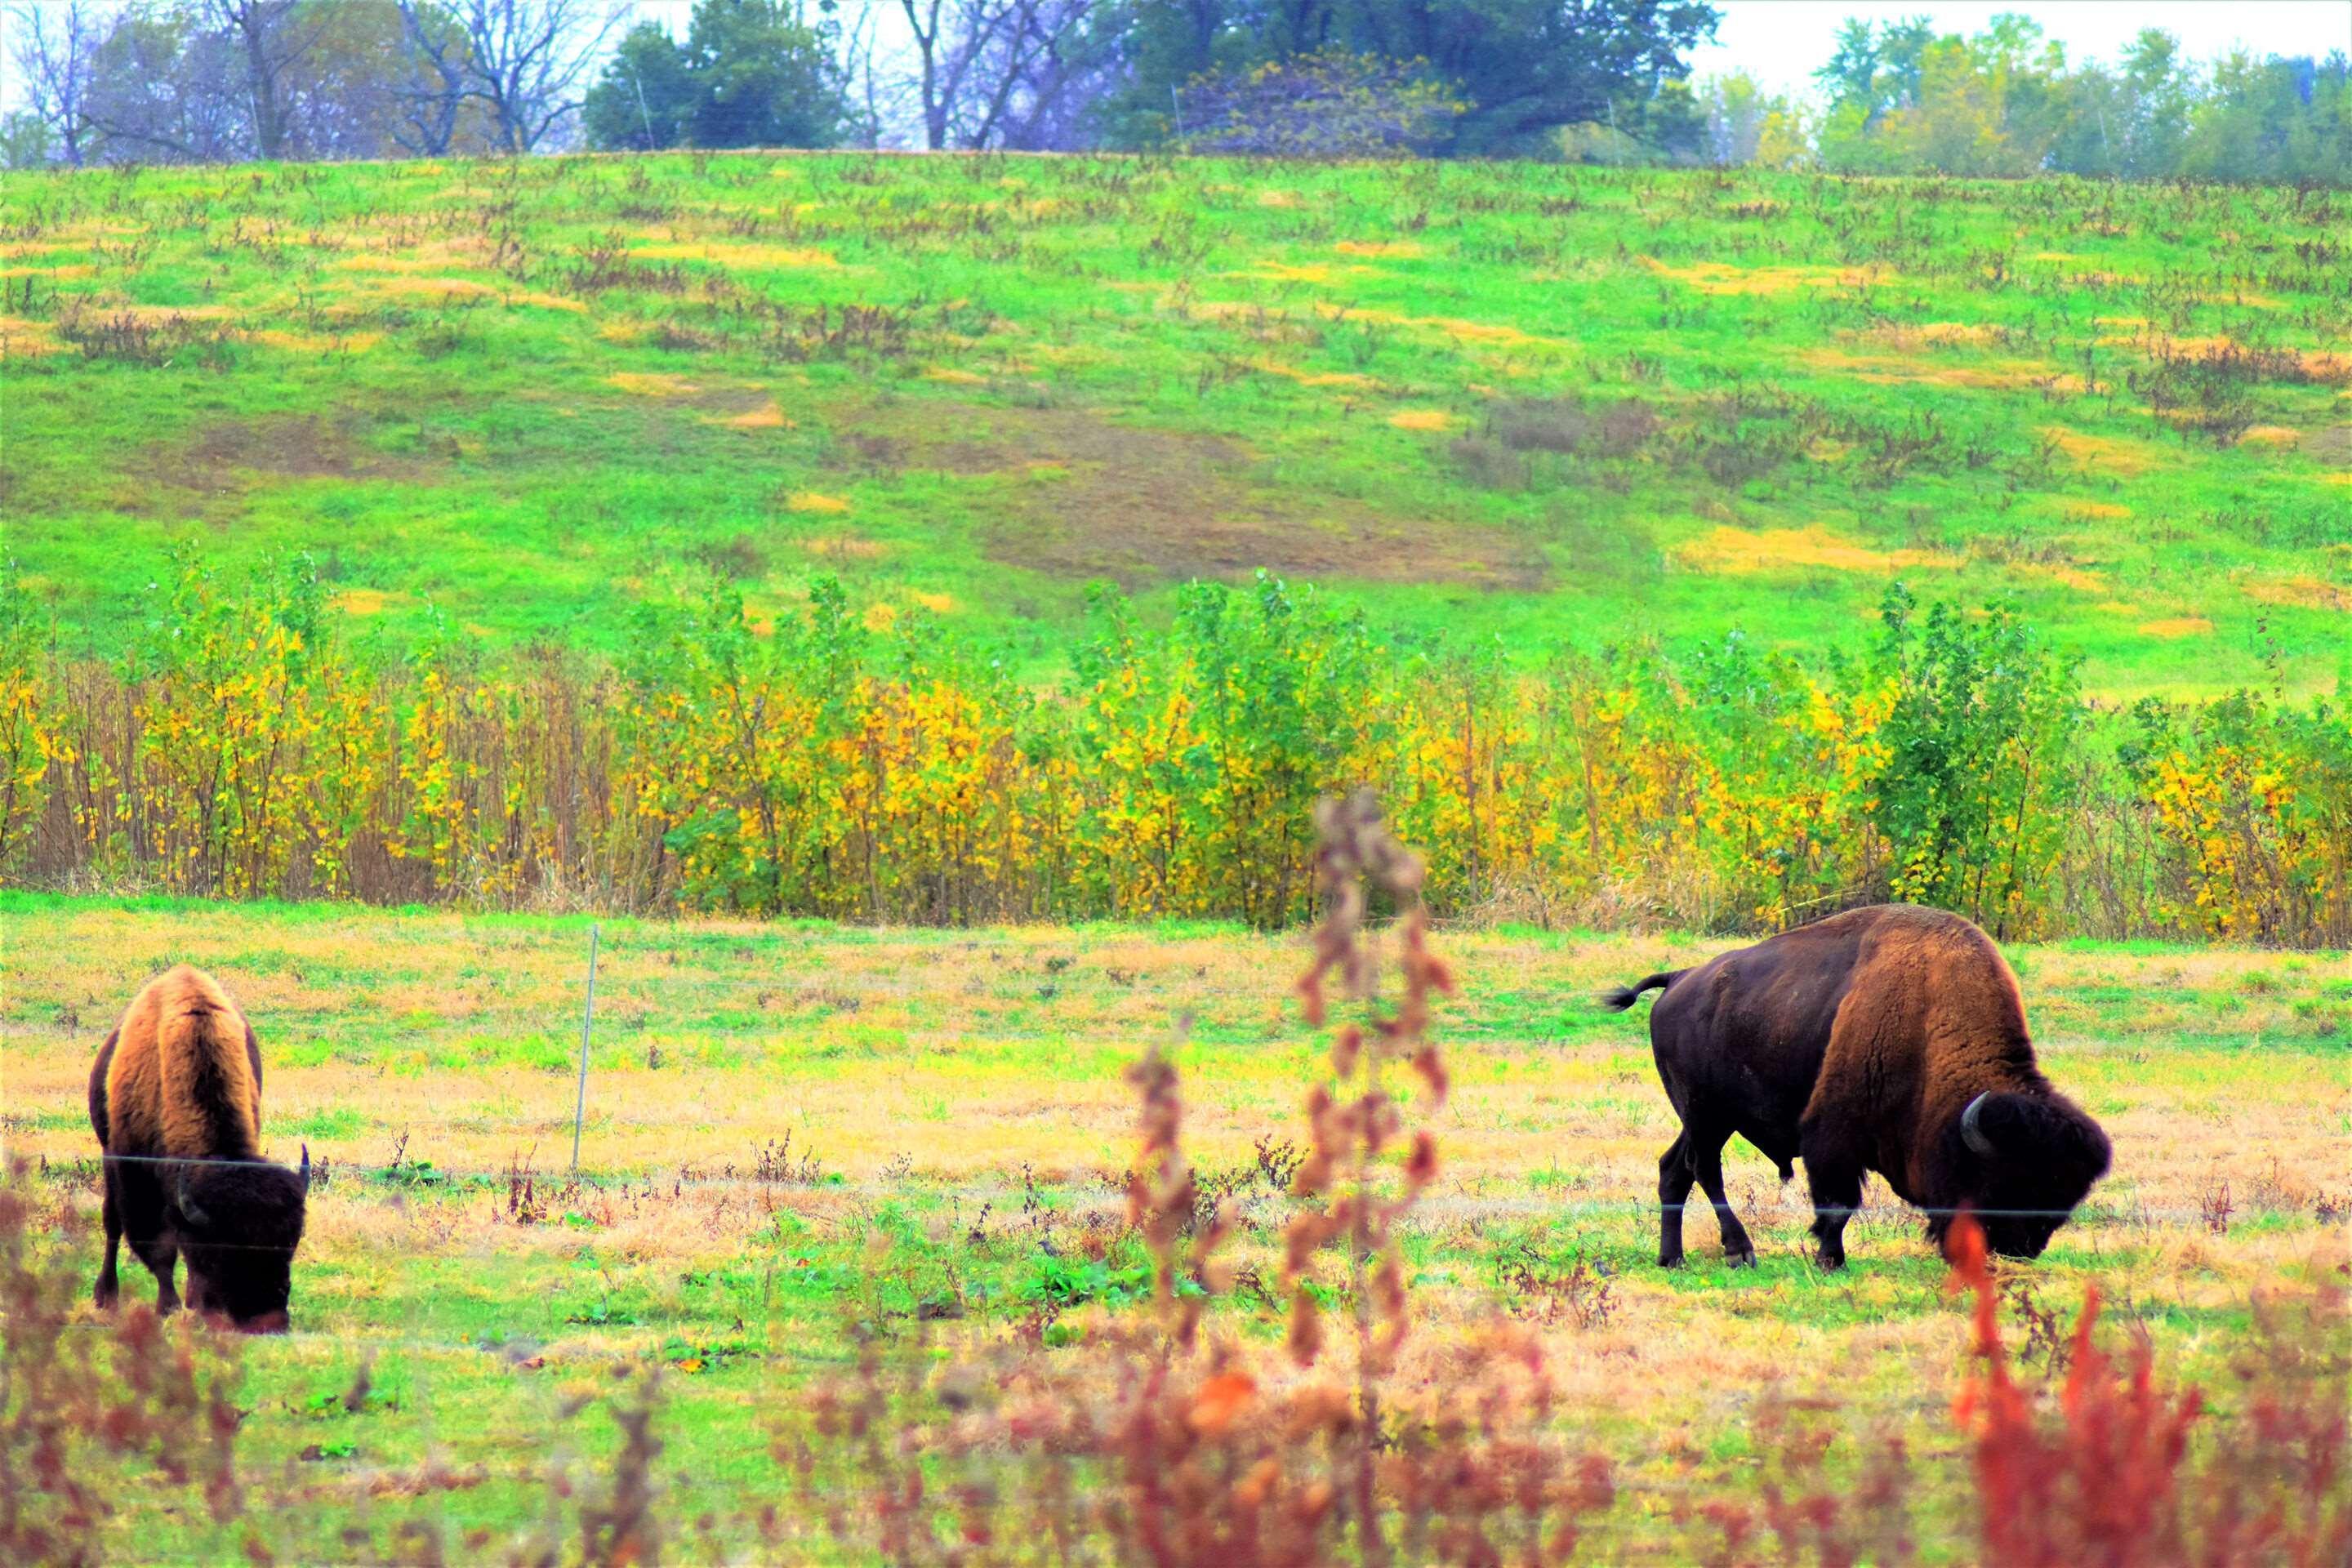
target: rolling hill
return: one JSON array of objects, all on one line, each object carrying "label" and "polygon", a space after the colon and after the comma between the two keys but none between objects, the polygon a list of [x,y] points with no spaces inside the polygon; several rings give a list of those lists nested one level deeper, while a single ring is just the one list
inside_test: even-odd
[{"label": "rolling hill", "polygon": [[720,573],[771,613],[835,574],[876,625],[916,610],[1050,669],[1089,581],[1118,581],[1153,616],[1184,579],[1270,569],[1367,607],[1383,632],[1500,637],[1522,650],[1652,635],[1814,646],[1847,638],[1898,576],[1924,596],[2012,603],[2085,660],[2085,685],[2104,697],[2209,694],[2251,681],[2331,689],[2352,647],[2352,255],[2341,196],[2308,191],[1620,171],[1528,164],[1286,165],[1207,161],[756,154],[19,174],[0,196],[9,553],[74,650],[110,653],[141,625],[172,546],[191,537],[225,563],[311,552],[342,616],[396,647],[437,620],[492,641],[608,648],[630,636],[631,611]]}]

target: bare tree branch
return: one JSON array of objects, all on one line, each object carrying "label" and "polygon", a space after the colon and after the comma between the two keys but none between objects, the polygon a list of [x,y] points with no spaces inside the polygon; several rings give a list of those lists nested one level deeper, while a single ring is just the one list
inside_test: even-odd
[{"label": "bare tree branch", "polygon": [[324,8],[305,5],[302,0],[208,0],[206,10],[239,45],[247,68],[247,89],[251,100],[251,121],[257,155],[267,161],[288,155],[294,106],[288,78],[317,42],[327,23]]},{"label": "bare tree branch", "polygon": [[467,33],[459,18],[445,5],[430,0],[398,0],[412,79],[398,89],[404,106],[403,127],[394,136],[403,149],[421,156],[436,157],[447,153],[454,141],[461,108],[467,99]]},{"label": "bare tree branch", "polygon": [[488,106],[501,150],[513,154],[527,153],[581,105],[580,85],[609,37],[630,16],[627,5],[606,8],[603,0],[462,0],[456,7],[467,37],[471,95]]},{"label": "bare tree branch", "polygon": [[9,9],[10,52],[27,105],[58,136],[68,163],[79,167],[85,162],[91,128],[88,105],[93,58],[107,31],[98,7],[82,0],[68,0],[65,5],[22,3]]}]

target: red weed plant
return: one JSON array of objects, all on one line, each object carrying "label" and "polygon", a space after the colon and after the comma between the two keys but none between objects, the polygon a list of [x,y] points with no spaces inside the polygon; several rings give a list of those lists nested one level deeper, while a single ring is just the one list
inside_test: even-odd
[{"label": "red weed plant", "polygon": [[[1401,1389],[1399,1354],[1412,1321],[1400,1223],[1438,1172],[1434,1136],[1408,1125],[1385,1077],[1400,1062],[1418,1075],[1424,1115],[1443,1103],[1446,1071],[1427,1029],[1433,998],[1452,989],[1445,967],[1429,950],[1417,861],[1389,837],[1369,795],[1321,811],[1318,868],[1328,910],[1301,991],[1313,1022],[1348,1012],[1333,1035],[1332,1079],[1309,1094],[1311,1148],[1293,1187],[1306,1205],[1284,1237],[1291,1328],[1283,1352],[1257,1351],[1221,1330],[1210,1306],[1227,1282],[1220,1253],[1235,1229],[1230,1199],[1201,1224],[1199,1190],[1181,1146],[1182,1107],[1176,1065],[1156,1048],[1128,1075],[1139,1092],[1141,1159],[1129,1186],[1129,1216],[1155,1259],[1153,1310],[1058,1351],[1015,1337],[947,1360],[927,1379],[928,1356],[887,1356],[869,1336],[856,1377],[820,1393],[798,1424],[787,1415],[777,1447],[836,1546],[900,1563],[1136,1562],[1158,1568],[1306,1568],[1327,1563],[1559,1563],[1576,1552],[1583,1521],[1615,1500],[1606,1464],[1570,1457],[1550,1434],[1551,1388],[1535,1338],[1510,1326],[1439,1348],[1432,1377]],[[1392,966],[1367,924],[1368,879],[1398,908]],[[1342,1306],[1349,1331],[1327,1336],[1319,1296]],[[776,1511],[763,1518],[772,1544],[794,1542],[793,1521]],[[1380,984],[1391,966],[1400,979],[1393,1002],[1383,1002]],[[1316,1278],[1326,1257],[1336,1259],[1332,1284]]]},{"label": "red weed plant", "polygon": [[[1969,1440],[1975,1483],[1972,1506],[1986,1560],[2021,1568],[2110,1568],[2272,1563],[2305,1568],[2352,1562],[2352,1468],[2347,1468],[2347,1376],[2343,1291],[2332,1288],[2301,1303],[2262,1302],[2256,1335],[2238,1363],[2235,1412],[2215,1411],[2199,1388],[2171,1389],[2159,1383],[2144,1337],[2119,1359],[2094,1342],[2101,1299],[2094,1283],[2074,1328],[2053,1418],[2011,1374],[1998,1325],[1998,1295],[1980,1228],[1965,1215],[1952,1228],[1953,1290],[1974,1293],[1974,1367],[1955,1399],[1954,1418]],[[2200,1425],[2221,1427],[2192,1450],[2192,1435]]]},{"label": "red weed plant", "polygon": [[17,1161],[0,1187],[0,1563],[72,1565],[107,1561],[121,1550],[108,1544],[108,1530],[121,1493],[152,1500],[157,1487],[184,1489],[217,1524],[236,1520],[245,1503],[236,1463],[241,1363],[237,1341],[190,1316],[169,1327],[149,1305],[128,1305],[108,1323],[75,1321],[84,1287],[72,1247],[45,1248],[36,1237],[80,1239],[81,1228],[68,1210],[36,1215],[24,1162]]}]

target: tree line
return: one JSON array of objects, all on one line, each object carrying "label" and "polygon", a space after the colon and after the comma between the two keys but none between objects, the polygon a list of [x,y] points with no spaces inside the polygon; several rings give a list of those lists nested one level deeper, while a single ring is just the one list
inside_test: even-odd
[{"label": "tree line", "polygon": [[9,165],[420,157],[567,150],[845,146],[1046,152],[1164,150],[1277,156],[1528,157],[1692,166],[1756,164],[1855,173],[2343,182],[2352,171],[2352,65],[2344,55],[2185,59],[2171,35],[2147,28],[2116,61],[2074,60],[2029,17],[2001,15],[1975,35],[1940,34],[1927,19],[1847,23],[1810,97],[1772,92],[1743,71],[1694,82],[1689,53],[1713,36],[1720,13],[1696,0],[697,0],[680,35],[603,0],[41,0],[7,15],[16,108],[0,119],[0,156]]}]

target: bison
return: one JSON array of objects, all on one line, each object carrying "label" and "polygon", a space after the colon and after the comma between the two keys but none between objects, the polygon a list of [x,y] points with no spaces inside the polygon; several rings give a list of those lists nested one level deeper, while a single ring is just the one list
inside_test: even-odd
[{"label": "bison", "polygon": [[1843,1226],[1861,1199],[1864,1173],[1877,1171],[1902,1199],[1928,1211],[1927,1238],[1939,1246],[1957,1210],[1971,1209],[1995,1251],[2034,1258],[2110,1164],[2110,1142],[2095,1121],[2054,1089],[2037,1068],[2016,979],[1990,938],[1967,919],[1925,908],[1890,904],[1851,910],[1684,970],[1653,974],[1601,998],[1605,1006],[1623,1011],[1643,992],[1664,988],[1649,1020],[1657,1070],[1683,1129],[1660,1161],[1661,1266],[1682,1261],[1682,1206],[1696,1179],[1715,1208],[1727,1257],[1735,1267],[1754,1263],[1753,1244],[1726,1199],[1721,1150],[1736,1132],[1774,1162],[1785,1182],[1803,1159],[1816,1216],[1811,1227],[1824,1268],[1844,1264]]},{"label": "bison", "polygon": [[198,970],[182,964],[141,989],[96,1057],[89,1086],[89,1112],[103,1158],[105,1251],[94,1294],[100,1308],[111,1306],[119,1292],[117,1250],[122,1238],[158,1279],[158,1310],[168,1314],[181,1305],[173,1282],[177,1257],[187,1256],[189,1308],[222,1315],[247,1332],[281,1331],[287,1327],[292,1259],[303,1233],[310,1167],[305,1145],[299,1171],[262,1161],[259,1149],[260,1058],[253,1031],[218,984]]}]

